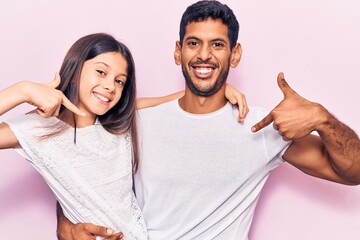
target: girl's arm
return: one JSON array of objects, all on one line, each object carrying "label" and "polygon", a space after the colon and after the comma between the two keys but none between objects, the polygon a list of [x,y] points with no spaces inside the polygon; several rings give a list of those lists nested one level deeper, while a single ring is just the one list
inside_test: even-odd
[{"label": "girl's arm", "polygon": [[70,102],[61,91],[55,88],[60,84],[60,77],[57,73],[55,79],[50,82],[46,83],[38,83],[27,81],[21,81],[7,88],[0,91],[0,115],[25,102],[35,106],[38,114],[44,117],[58,116],[61,105],[63,105],[71,111],[81,116],[84,116],[84,113],[80,111],[77,107]]},{"label": "girl's arm", "polygon": [[[75,113],[81,115],[85,115],[66,98],[60,90],[54,89],[60,84],[60,78],[58,74],[55,79],[48,83],[36,83],[28,81],[21,81],[11,86],[0,91],[0,116],[8,111],[21,104],[26,102],[33,105],[37,108],[35,112],[44,117],[58,116],[61,105],[62,104]],[[3,123],[0,123],[0,149],[19,147],[19,144],[15,136],[7,124]]]},{"label": "girl's arm", "polygon": [[[0,91],[0,115],[1,115],[20,104],[27,101],[25,89],[25,82],[20,82]],[[17,139],[13,133],[8,125],[4,123],[0,123],[0,149],[14,148],[19,147],[19,143]]]},{"label": "girl's arm", "polygon": [[[239,122],[243,122],[249,110],[248,107],[246,100],[245,95],[236,89],[231,85],[226,83],[225,96],[232,104],[237,104],[239,107],[239,114],[238,118]],[[146,98],[138,98],[136,101],[136,105],[137,109],[141,109],[156,106],[166,102],[174,100],[180,98],[184,95],[184,91],[180,91],[172,94],[160,97]]]},{"label": "girl's arm", "polygon": [[0,149],[16,148],[20,147],[20,145],[17,139],[12,131],[8,125],[4,123],[0,123]]},{"label": "girl's arm", "polygon": [[0,91],[0,115],[1,115],[20,104],[27,101],[25,82],[19,82],[7,88]]},{"label": "girl's arm", "polygon": [[136,105],[137,109],[141,109],[145,108],[152,107],[159,105],[166,102],[180,98],[184,95],[184,91],[180,91],[172,94],[160,97],[144,98],[140,98],[136,99]]}]

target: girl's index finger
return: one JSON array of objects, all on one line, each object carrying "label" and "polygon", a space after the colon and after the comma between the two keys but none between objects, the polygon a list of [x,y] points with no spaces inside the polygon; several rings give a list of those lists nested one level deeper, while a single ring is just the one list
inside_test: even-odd
[{"label": "girl's index finger", "polygon": [[77,115],[82,116],[87,116],[85,115],[87,114],[82,111],[72,103],[70,101],[65,95],[63,95],[62,100],[62,105],[66,107],[69,110]]}]

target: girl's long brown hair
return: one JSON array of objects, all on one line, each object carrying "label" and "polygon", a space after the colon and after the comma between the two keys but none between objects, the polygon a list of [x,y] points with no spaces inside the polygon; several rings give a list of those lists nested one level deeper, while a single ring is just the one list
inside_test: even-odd
[{"label": "girl's long brown hair", "polygon": [[[136,89],[135,66],[133,58],[129,49],[123,44],[110,35],[103,33],[97,33],[84,36],[75,42],[68,51],[64,59],[59,73],[61,78],[61,84],[56,88],[63,92],[66,97],[75,105],[77,106],[79,102],[79,82],[81,72],[84,62],[106,52],[118,52],[123,56],[127,63],[127,79],[123,89],[121,98],[115,106],[105,114],[98,117],[99,121],[106,130],[113,134],[124,134],[129,132],[131,134],[133,153],[133,172],[136,173],[139,164],[138,141],[136,118]],[[59,134],[69,128],[69,125],[64,123],[72,123],[75,129],[74,140],[76,143],[76,125],[75,114],[62,105],[60,111],[58,118],[62,120],[55,128],[56,130],[44,138]]]}]

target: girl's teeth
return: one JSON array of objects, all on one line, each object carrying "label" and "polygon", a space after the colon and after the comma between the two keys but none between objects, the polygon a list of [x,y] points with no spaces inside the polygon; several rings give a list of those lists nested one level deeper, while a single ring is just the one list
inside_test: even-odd
[{"label": "girl's teeth", "polygon": [[96,93],[93,94],[99,99],[103,101],[108,102],[109,100],[109,99]]}]

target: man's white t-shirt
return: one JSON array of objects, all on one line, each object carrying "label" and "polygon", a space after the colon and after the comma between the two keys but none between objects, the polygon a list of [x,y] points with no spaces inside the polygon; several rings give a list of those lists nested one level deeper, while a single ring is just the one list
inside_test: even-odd
[{"label": "man's white t-shirt", "polygon": [[227,240],[235,240],[248,239],[248,234],[258,198],[271,170],[278,166],[283,161],[281,154],[289,144],[270,126],[256,133],[251,132],[251,127],[267,114],[264,110],[252,107],[243,124],[237,122],[238,112],[237,108],[228,103],[220,110],[207,114],[191,114],[184,111],[179,107],[178,99],[152,108],[143,109],[139,111],[139,127],[141,158],[139,169],[135,177],[135,188],[137,199],[142,210],[151,240],[193,239],[206,240],[214,239]]}]

